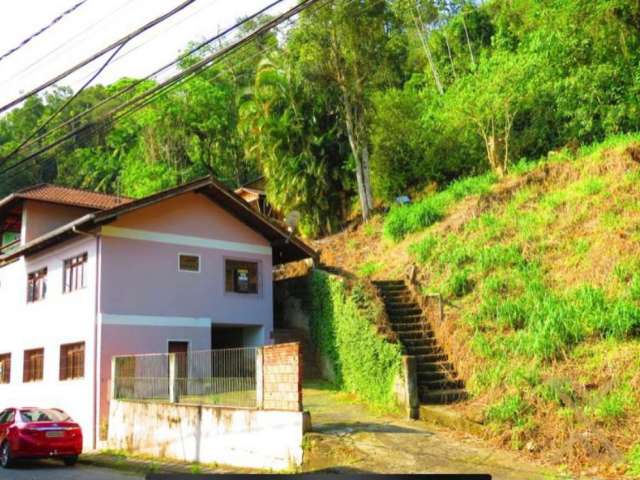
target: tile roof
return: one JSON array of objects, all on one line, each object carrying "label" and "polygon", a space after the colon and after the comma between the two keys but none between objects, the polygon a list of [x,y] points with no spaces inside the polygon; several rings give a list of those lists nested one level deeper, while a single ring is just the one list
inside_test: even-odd
[{"label": "tile roof", "polygon": [[98,210],[106,210],[131,202],[130,198],[70,188],[47,184],[41,184],[18,191],[14,195],[15,198],[35,200]]}]

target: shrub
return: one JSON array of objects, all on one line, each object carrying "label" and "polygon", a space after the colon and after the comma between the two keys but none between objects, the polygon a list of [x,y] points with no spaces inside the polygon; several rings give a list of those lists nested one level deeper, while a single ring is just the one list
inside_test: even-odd
[{"label": "shrub", "polygon": [[381,306],[372,303],[372,299],[365,288],[356,284],[352,289],[347,285],[344,279],[321,271],[313,271],[309,282],[311,307],[311,333],[320,353],[328,360],[335,374],[334,382],[339,389],[357,394],[373,405],[390,408],[395,402],[394,389],[394,381],[401,368],[401,349],[399,345],[388,341],[377,333],[373,320],[379,317]]}]

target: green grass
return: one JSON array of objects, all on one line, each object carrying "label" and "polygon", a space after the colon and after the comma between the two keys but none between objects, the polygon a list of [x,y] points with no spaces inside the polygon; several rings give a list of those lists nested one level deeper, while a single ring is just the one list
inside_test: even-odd
[{"label": "green grass", "polygon": [[627,454],[627,458],[629,466],[627,473],[629,475],[640,477],[640,441],[633,445]]},{"label": "green grass", "polygon": [[602,395],[596,395],[592,404],[585,407],[585,413],[606,424],[611,424],[623,420],[626,416],[628,409],[634,406],[633,392],[628,384]]},{"label": "green grass", "polygon": [[357,272],[360,277],[368,278],[372,276],[380,270],[384,266],[382,262],[373,261],[369,261],[361,265]]},{"label": "green grass", "polygon": [[530,407],[518,392],[515,394],[507,395],[502,401],[489,407],[485,413],[487,420],[491,422],[502,423],[508,423],[512,425],[522,425],[527,413],[530,409]]},{"label": "green grass", "polygon": [[475,195],[481,195],[487,193],[496,180],[495,174],[486,174],[481,176],[470,177],[453,182],[445,189],[410,205],[400,206],[394,206],[386,216],[383,228],[383,234],[386,238],[396,241],[403,239],[406,235],[423,230],[443,218],[448,207],[454,203],[468,196]]}]

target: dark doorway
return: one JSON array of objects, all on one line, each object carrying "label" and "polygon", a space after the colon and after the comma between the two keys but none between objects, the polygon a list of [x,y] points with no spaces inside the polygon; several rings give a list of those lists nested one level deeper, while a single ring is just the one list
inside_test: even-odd
[{"label": "dark doorway", "polygon": [[212,338],[211,339],[212,349],[239,348],[244,347],[244,329],[239,327],[213,327],[211,331]]}]

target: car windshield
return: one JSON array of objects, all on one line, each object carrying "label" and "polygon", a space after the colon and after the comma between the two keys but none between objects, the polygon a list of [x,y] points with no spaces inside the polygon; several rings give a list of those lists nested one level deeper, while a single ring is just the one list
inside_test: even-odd
[{"label": "car windshield", "polygon": [[26,423],[37,422],[63,422],[71,420],[69,416],[61,410],[49,409],[21,409],[20,413],[22,421]]}]

